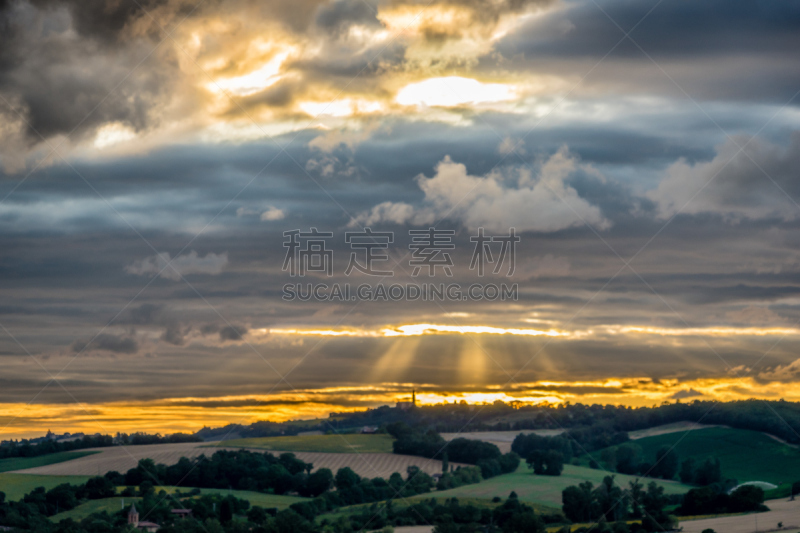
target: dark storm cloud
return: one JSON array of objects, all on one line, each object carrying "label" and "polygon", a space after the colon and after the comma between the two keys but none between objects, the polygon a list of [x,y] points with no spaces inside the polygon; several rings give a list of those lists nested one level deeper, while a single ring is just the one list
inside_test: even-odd
[{"label": "dark storm cloud", "polygon": [[73,343],[70,348],[73,353],[78,353],[90,351],[103,351],[118,354],[134,354],[138,352],[139,348],[139,343],[134,337],[127,335],[118,335],[102,333],[93,338],[78,340]]},{"label": "dark storm cloud", "polygon": [[12,105],[13,111],[2,106],[7,120],[23,118],[25,135],[29,143],[38,143],[55,135],[73,133],[78,137],[92,133],[97,126],[118,120],[137,131],[147,128],[153,119],[153,107],[164,97],[171,80],[167,69],[154,60],[145,68],[136,68],[153,50],[154,43],[145,38],[123,38],[126,26],[143,14],[142,7],[149,10],[163,2],[121,2],[102,0],[83,2],[26,1],[18,0],[7,3],[0,11],[0,25],[3,29],[0,46],[0,94]]},{"label": "dark storm cloud", "polygon": [[[793,51],[800,46],[800,2],[793,0],[782,2],[758,3],[745,0],[715,0],[703,2],[631,2],[624,0],[602,0],[598,2],[565,2],[561,8],[531,22],[525,27],[505,38],[498,47],[499,51],[510,56],[520,53],[542,56],[573,57],[601,57],[629,31],[633,29],[631,36],[645,51],[658,59],[681,57],[688,58],[758,54],[797,59]],[[615,56],[624,55],[633,59],[646,60],[641,51],[630,42],[623,42],[614,52]]]},{"label": "dark storm cloud", "polygon": [[32,4],[41,9],[50,11],[60,8],[67,8],[74,22],[75,29],[82,35],[99,39],[109,42],[117,41],[120,35],[132,21],[144,16],[148,12],[159,6],[166,5],[168,0],[138,0],[134,2],[127,2],[112,0],[31,0]]},{"label": "dark storm cloud", "polygon": [[149,325],[157,323],[157,319],[161,317],[165,307],[162,305],[146,303],[129,309],[116,322],[122,324],[141,325]]},{"label": "dark storm cloud", "polygon": [[[74,385],[92,400],[162,398],[190,391],[197,396],[262,392],[273,371],[237,343],[249,330],[295,324],[379,327],[423,321],[472,324],[481,322],[538,327],[521,321],[531,313],[577,329],[614,324],[652,324],[667,327],[715,326],[759,315],[767,326],[792,324],[800,315],[793,299],[800,290],[798,211],[758,167],[767,172],[790,196],[800,196],[796,175],[800,145],[791,113],[780,113],[770,128],[748,146],[747,157],[739,155],[668,226],[662,214],[676,213],[684,192],[712,177],[734,148],[713,123],[683,98],[638,107],[636,98],[647,100],[649,84],[668,85],[657,70],[640,68],[647,59],[625,42],[593,75],[634,87],[608,98],[591,94],[557,108],[555,98],[535,96],[553,115],[460,109],[457,126],[434,121],[435,108],[419,114],[426,120],[387,119],[361,142],[324,152],[308,145],[321,130],[297,132],[252,142],[190,143],[152,149],[144,154],[75,160],[71,162],[115,208],[111,210],[68,166],[57,164],[35,173],[3,203],[0,218],[0,289],[4,296],[4,321],[34,353],[99,352],[131,356],[144,350],[145,332],[159,349],[145,369],[137,357],[116,357],[113,367],[75,361],[83,375]],[[515,306],[487,306],[486,302],[364,304],[354,307],[314,302],[282,302],[283,230],[314,226],[336,232],[336,267],[339,277],[350,252],[341,239],[350,217],[387,200],[418,206],[425,197],[414,178],[429,175],[445,155],[467,166],[470,175],[485,176],[503,159],[500,170],[546,159],[563,147],[597,172],[577,171],[565,181],[613,223],[597,235],[586,227],[524,233],[519,258],[521,298]],[[4,12],[2,35],[14,43],[0,52],[0,92],[12,95],[43,134],[68,133],[149,49],[152,42],[129,39],[126,28],[143,17],[132,2],[103,11],[100,3],[40,3],[24,12],[15,1]],[[797,48],[795,4],[708,4],[665,2],[632,34],[647,51],[693,81],[753,95],[765,84],[784,90],[797,75],[796,60],[785,51]],[[726,368],[698,339],[674,341],[612,337],[594,342],[495,337],[479,339],[489,354],[482,379],[501,383],[543,349],[519,379],[573,379],[623,375],[661,377],[717,375]],[[399,41],[370,62],[379,49],[351,50],[339,39],[355,24],[376,24],[368,5],[358,2],[282,2],[260,8],[298,32],[326,39],[323,57],[290,64],[302,74],[240,100],[243,108],[284,108],[313,93],[313,82],[331,82],[363,72],[351,87],[368,96],[380,91],[379,74],[403,67],[407,46]],[[297,386],[395,381],[457,385],[462,354],[475,346],[459,336],[426,337],[406,354],[408,364],[376,378],[375,365],[397,340],[347,339],[325,342],[290,379]],[[593,63],[623,35],[590,3],[567,4],[501,41],[500,49],[511,66],[574,73],[573,62]],[[146,130],[174,72],[157,61],[138,72],[85,122],[84,136],[105,121],[115,120]],[[154,253],[185,254],[194,249],[203,257],[228,251],[230,261],[221,275],[184,281],[126,275],[123,268]],[[728,131],[755,134],[776,112],[769,94],[755,105],[731,104],[714,91],[713,117]],[[315,340],[249,335],[248,339],[284,372],[304,358]],[[743,364],[770,348],[765,340],[712,340],[724,359]],[[653,4],[614,1],[601,4],[627,31]],[[437,223],[457,230],[457,280],[467,279],[471,236],[456,219]],[[792,363],[798,343],[789,338],[769,356],[771,368]],[[104,333],[87,346],[90,339],[134,298],[113,325],[135,326],[141,335]],[[26,378],[2,387],[5,397],[19,401],[37,381]],[[551,387],[550,392],[581,394],[626,393],[612,387]],[[308,161],[336,159],[332,176],[307,175]],[[502,155],[498,147],[505,137],[521,141],[522,158]],[[398,234],[397,257],[407,250],[407,225],[386,225]],[[285,220],[264,221],[258,216],[271,205],[286,212]],[[739,81],[721,80],[703,70],[718,64]],[[525,8],[521,3],[498,3],[485,16]],[[13,175],[0,180],[0,199],[17,183]],[[2,351],[19,355],[10,340],[0,335]],[[471,312],[472,316],[449,322],[445,312]],[[463,2],[480,13],[486,2]],[[646,246],[631,264],[634,274],[623,263]],[[78,39],[67,39],[67,28],[77,29]],[[178,372],[185,390],[174,388]],[[752,72],[747,61],[762,63]],[[400,270],[395,280],[409,281]],[[586,82],[590,94],[596,77]]]},{"label": "dark storm cloud", "polygon": [[186,335],[191,332],[192,328],[178,323],[172,322],[173,323],[168,323],[163,333],[160,337],[163,341],[176,346],[181,346],[185,344],[186,340]]},{"label": "dark storm cloud", "polygon": [[[800,5],[797,1],[758,3],[745,0],[700,2],[630,2],[622,0],[607,0],[599,2],[566,2],[542,17],[536,18],[501,40],[495,48],[500,54],[530,67],[557,72],[571,72],[583,75],[591,70],[590,84],[614,87],[616,91],[644,91],[681,98],[685,96],[679,86],[695,98],[766,99],[783,104],[793,95],[800,83],[797,55],[792,52],[800,46]],[[637,45],[624,37],[629,30]],[[597,69],[592,68],[613,49]],[[668,73],[668,77],[661,72],[659,66]],[[659,65],[655,66],[645,52]]]},{"label": "dark storm cloud", "polygon": [[222,327],[219,331],[219,337],[221,341],[235,341],[242,340],[243,336],[246,335],[249,330],[246,326],[235,326],[234,325]]}]

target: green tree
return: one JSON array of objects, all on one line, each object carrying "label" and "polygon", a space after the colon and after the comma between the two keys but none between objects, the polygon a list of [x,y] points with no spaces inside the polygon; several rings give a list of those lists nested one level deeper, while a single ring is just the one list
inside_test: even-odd
[{"label": "green tree", "polygon": [[[797,481],[792,484],[791,489],[791,500],[794,500],[795,496],[799,494],[800,494],[800,481]],[[1,499],[0,502],[2,501]]]},{"label": "green tree", "polygon": [[574,522],[586,522],[591,520],[593,515],[592,511],[593,497],[593,484],[587,481],[575,486],[570,486],[562,491],[562,510],[565,516],[570,520]]},{"label": "green tree", "polygon": [[676,452],[671,447],[663,446],[656,453],[656,462],[651,471],[651,476],[669,480],[674,478],[678,471],[679,467],[679,458]]},{"label": "green tree", "polygon": [[253,506],[247,513],[247,520],[255,524],[260,525],[266,522],[270,515],[263,507],[257,506]]},{"label": "green tree", "polygon": [[623,444],[618,447],[616,451],[616,457],[617,471],[626,474],[637,474],[638,469],[641,458],[641,449],[638,445],[630,444]]},{"label": "green tree", "polygon": [[220,521],[224,524],[229,522],[233,519],[234,510],[232,502],[226,497],[221,503],[220,508]]},{"label": "green tree", "polygon": [[695,476],[695,483],[704,486],[721,481],[722,477],[721,464],[718,458],[707,458],[697,469]]},{"label": "green tree", "polygon": [[308,496],[315,497],[321,495],[332,487],[334,479],[331,469],[321,468],[309,476],[306,482],[306,492]]},{"label": "green tree", "polygon": [[679,477],[682,483],[689,484],[693,483],[695,474],[694,469],[694,459],[688,458],[681,463],[681,467]]},{"label": "green tree", "polygon": [[638,519],[642,517],[642,511],[641,504],[644,494],[642,483],[637,479],[629,482],[629,494],[631,502],[631,516]]},{"label": "green tree", "polygon": [[556,476],[560,475],[563,470],[563,455],[559,452],[551,450],[534,450],[529,454],[527,461],[529,468],[534,469],[534,474]]},{"label": "green tree", "polygon": [[337,489],[341,490],[355,487],[360,481],[360,477],[349,467],[339,468],[335,477],[335,484]]}]

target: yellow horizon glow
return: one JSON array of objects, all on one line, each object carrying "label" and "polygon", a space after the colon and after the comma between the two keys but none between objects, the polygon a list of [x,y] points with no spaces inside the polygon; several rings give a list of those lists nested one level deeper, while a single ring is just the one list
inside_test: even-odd
[{"label": "yellow horizon glow", "polygon": [[4,439],[40,436],[49,429],[57,433],[74,432],[113,434],[117,432],[131,433],[138,431],[153,433],[193,432],[205,427],[220,427],[232,423],[248,424],[263,419],[277,422],[326,418],[332,413],[352,412],[408,400],[412,389],[416,389],[418,403],[425,405],[466,402],[477,407],[499,401],[529,405],[571,403],[625,405],[633,407],[652,406],[668,401],[674,401],[676,393],[682,393],[688,401],[695,399],[727,401],[755,398],[800,401],[800,389],[792,383],[764,382],[752,377],[722,377],[687,380],[626,377],[610,378],[601,380],[577,381],[553,380],[505,385],[488,385],[462,389],[439,388],[435,385],[387,382],[375,385],[331,387],[316,389],[301,389],[268,395],[236,395],[204,398],[198,397],[169,398],[144,402],[112,402],[89,404],[32,404],[0,403],[0,426]]}]

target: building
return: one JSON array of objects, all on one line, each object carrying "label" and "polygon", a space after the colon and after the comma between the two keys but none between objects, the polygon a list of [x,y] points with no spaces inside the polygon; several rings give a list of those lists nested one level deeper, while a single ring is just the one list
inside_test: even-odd
[{"label": "building", "polygon": [[412,397],[411,402],[407,401],[396,402],[396,408],[400,409],[404,411],[408,410],[416,406],[415,389],[412,393]]},{"label": "building", "polygon": [[135,528],[145,531],[149,533],[154,533],[160,528],[159,524],[147,521],[139,521],[139,514],[134,504],[132,504],[128,514],[127,520],[129,525],[131,525]]},{"label": "building", "polygon": [[192,510],[190,509],[172,509],[170,512],[175,515],[179,516],[180,518],[184,518],[191,517],[192,515]]},{"label": "building", "polygon": [[378,432],[379,428],[376,426],[363,426],[360,432],[362,434],[375,434]]}]

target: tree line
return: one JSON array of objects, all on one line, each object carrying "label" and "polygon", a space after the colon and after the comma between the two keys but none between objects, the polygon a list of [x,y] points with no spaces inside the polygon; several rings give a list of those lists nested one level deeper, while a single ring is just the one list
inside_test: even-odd
[{"label": "tree line", "polygon": [[425,430],[419,427],[413,428],[404,422],[395,422],[386,427],[387,432],[394,437],[393,450],[394,454],[412,455],[435,459],[439,458],[446,462],[450,461],[475,465],[480,469],[481,476],[485,479],[502,474],[516,471],[521,461],[520,455],[514,452],[503,454],[496,445],[475,439],[457,438],[447,442],[440,434],[433,430]]}]

